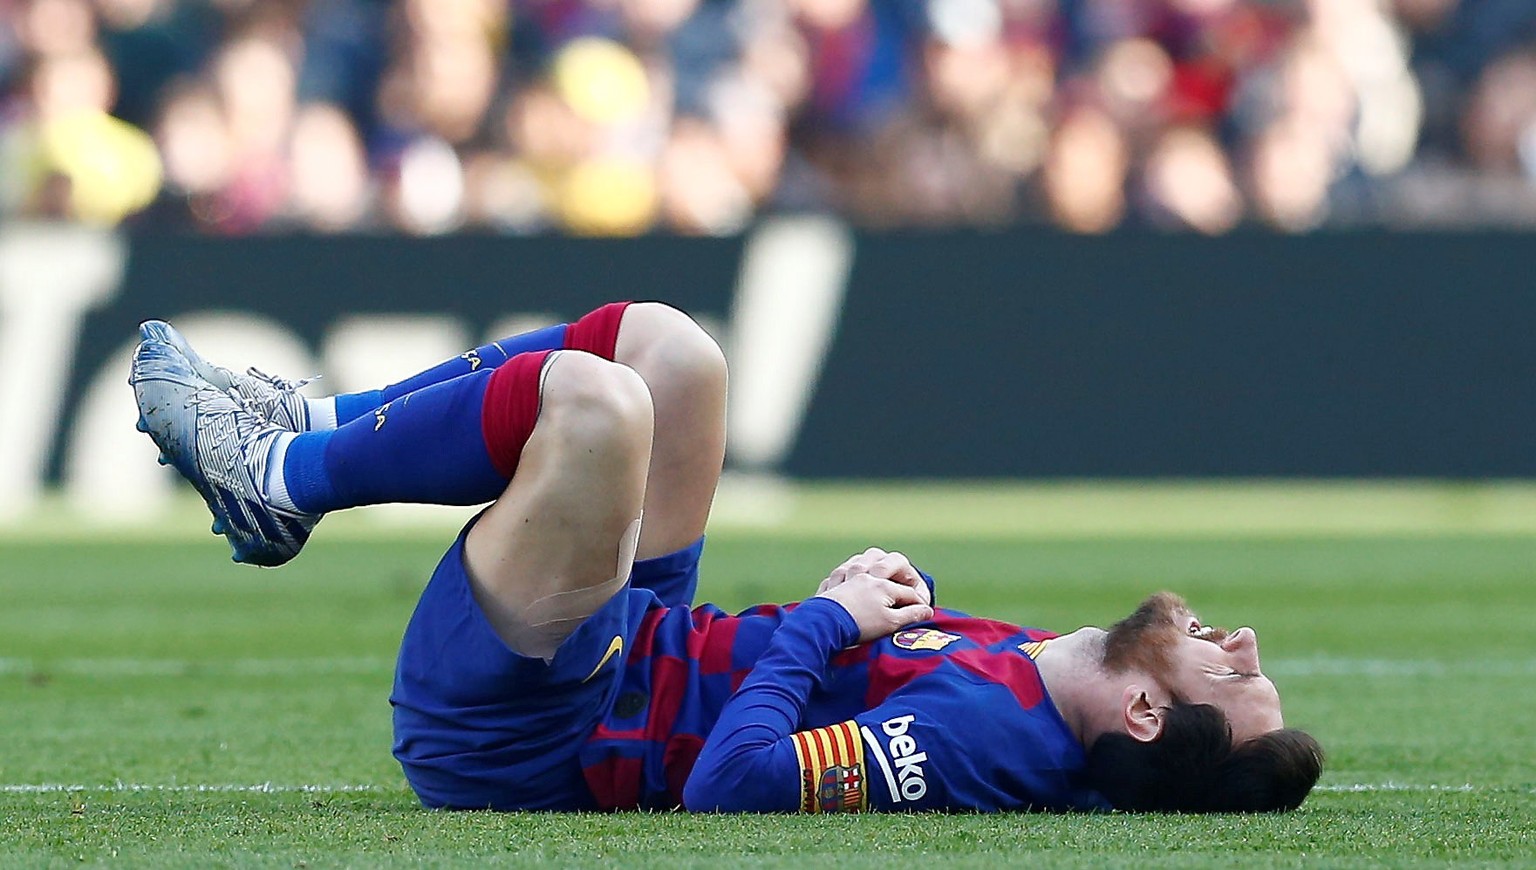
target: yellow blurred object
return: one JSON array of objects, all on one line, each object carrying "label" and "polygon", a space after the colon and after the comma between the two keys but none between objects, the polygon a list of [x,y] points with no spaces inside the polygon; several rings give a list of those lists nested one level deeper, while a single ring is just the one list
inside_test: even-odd
[{"label": "yellow blurred object", "polygon": [[553,65],[552,80],[559,95],[581,117],[593,123],[610,124],[630,120],[642,114],[651,100],[650,85],[643,66],[632,52],[618,43],[596,37],[585,37],[571,41],[561,50]]},{"label": "yellow blurred object", "polygon": [[632,161],[604,160],[579,164],[567,173],[559,189],[557,208],[563,222],[570,231],[578,234],[598,236],[633,236],[644,232],[652,225],[657,205],[657,193],[654,173],[648,165]]},{"label": "yellow blurred object", "polygon": [[73,217],[89,223],[115,225],[128,215],[149,205],[158,193],[162,182],[162,165],[152,138],[132,125],[99,111],[77,111],[46,121],[38,132],[38,165],[44,174],[56,173],[70,180],[70,204]]}]

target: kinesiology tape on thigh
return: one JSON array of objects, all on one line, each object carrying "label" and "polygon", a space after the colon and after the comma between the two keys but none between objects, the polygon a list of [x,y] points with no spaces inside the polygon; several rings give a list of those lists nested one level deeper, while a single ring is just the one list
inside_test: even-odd
[{"label": "kinesiology tape on thigh", "polygon": [[628,579],[635,559],[642,522],[638,516],[629,526],[619,541],[615,574],[612,579],[588,587],[551,594],[532,602],[519,616],[518,636],[512,646],[523,654],[548,659],[552,658],[559,645],[618,591]]}]

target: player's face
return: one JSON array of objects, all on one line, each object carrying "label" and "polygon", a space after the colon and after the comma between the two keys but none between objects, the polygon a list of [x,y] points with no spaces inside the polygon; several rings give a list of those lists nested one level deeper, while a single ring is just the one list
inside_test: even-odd
[{"label": "player's face", "polygon": [[1220,708],[1229,720],[1235,744],[1283,727],[1279,696],[1274,684],[1262,673],[1256,632],[1246,627],[1233,632],[1203,624],[1181,599],[1166,592],[1148,598],[1133,614],[1110,629],[1104,662],[1114,670],[1135,668],[1156,676],[1171,692],[1186,702],[1209,704]]},{"label": "player's face", "polygon": [[1202,625],[1195,615],[1186,611],[1178,616],[1176,624],[1182,633],[1172,652],[1172,671],[1167,676],[1168,687],[1188,702],[1211,704],[1222,710],[1230,722],[1234,744],[1283,727],[1280,699],[1274,683],[1262,673],[1256,634],[1252,628],[1244,627],[1230,633],[1223,629]]}]

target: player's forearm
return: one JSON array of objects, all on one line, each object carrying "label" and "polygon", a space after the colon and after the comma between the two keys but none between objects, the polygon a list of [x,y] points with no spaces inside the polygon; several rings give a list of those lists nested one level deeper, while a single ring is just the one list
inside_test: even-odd
[{"label": "player's forearm", "polygon": [[808,697],[823,678],[830,655],[858,641],[858,626],[842,606],[824,598],[805,601],[784,619],[759,662],[725,706],[700,755],[684,789],[684,806],[694,811],[793,811],[799,807],[799,767],[789,736],[798,728]]}]

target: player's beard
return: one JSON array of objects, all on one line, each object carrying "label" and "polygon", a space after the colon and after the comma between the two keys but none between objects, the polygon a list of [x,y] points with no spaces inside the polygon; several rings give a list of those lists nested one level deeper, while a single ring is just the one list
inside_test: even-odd
[{"label": "player's beard", "polygon": [[1182,598],[1170,592],[1159,592],[1144,600],[1133,613],[1116,623],[1108,630],[1103,649],[1102,665],[1110,674],[1137,670],[1159,679],[1172,674],[1174,645],[1182,634],[1177,621],[1191,612]]}]

